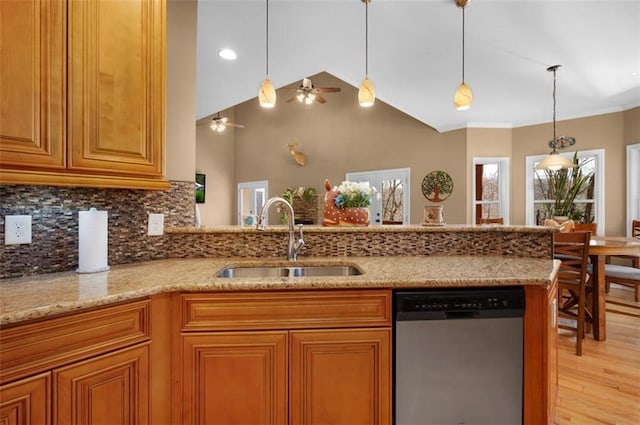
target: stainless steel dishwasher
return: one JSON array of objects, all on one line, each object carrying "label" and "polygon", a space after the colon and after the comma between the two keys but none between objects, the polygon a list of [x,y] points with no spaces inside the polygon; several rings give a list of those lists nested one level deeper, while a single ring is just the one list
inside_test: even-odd
[{"label": "stainless steel dishwasher", "polygon": [[394,413],[395,425],[460,424],[521,424],[523,413],[523,320],[525,308],[524,291],[522,287],[493,287],[485,288],[398,290],[394,293]]}]

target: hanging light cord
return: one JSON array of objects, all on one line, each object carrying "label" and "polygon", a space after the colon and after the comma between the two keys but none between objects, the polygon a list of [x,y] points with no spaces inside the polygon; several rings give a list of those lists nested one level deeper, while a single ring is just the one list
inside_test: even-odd
[{"label": "hanging light cord", "polygon": [[556,68],[553,68],[553,122],[553,150],[555,153],[556,149],[556,142],[557,144],[556,135]]},{"label": "hanging light cord", "polygon": [[269,71],[269,19],[269,0],[266,0],[266,75],[268,79]]},{"label": "hanging light cord", "polygon": [[462,81],[464,84],[465,78],[465,8],[463,5],[462,10]]},{"label": "hanging light cord", "polygon": [[368,79],[368,5],[370,0],[365,0],[365,78]]}]

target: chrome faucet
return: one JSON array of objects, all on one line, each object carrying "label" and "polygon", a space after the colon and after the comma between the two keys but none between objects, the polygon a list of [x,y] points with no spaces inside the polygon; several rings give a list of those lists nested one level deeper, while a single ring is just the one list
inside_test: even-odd
[{"label": "chrome faucet", "polygon": [[287,216],[289,227],[288,256],[288,260],[293,261],[297,261],[297,254],[304,244],[303,235],[303,226],[300,224],[298,228],[299,232],[299,237],[297,241],[295,241],[294,221],[294,211],[292,205],[285,199],[281,197],[272,197],[267,200],[260,211],[257,218],[256,229],[259,230],[265,230],[267,226],[265,215],[271,205],[275,203],[282,203],[285,207],[285,212]]}]

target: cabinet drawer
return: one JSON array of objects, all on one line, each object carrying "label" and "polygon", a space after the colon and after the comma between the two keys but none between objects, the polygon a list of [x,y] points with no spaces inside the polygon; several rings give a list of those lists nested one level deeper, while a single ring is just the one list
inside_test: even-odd
[{"label": "cabinet drawer", "polygon": [[391,326],[391,290],[360,290],[326,291],[312,291],[241,293],[182,294],[180,298],[182,327],[183,331],[262,329],[284,329]]},{"label": "cabinet drawer", "polygon": [[0,382],[6,382],[13,379],[46,370],[74,361],[140,342],[149,340],[149,320],[150,300],[134,302],[37,322],[0,329]]}]

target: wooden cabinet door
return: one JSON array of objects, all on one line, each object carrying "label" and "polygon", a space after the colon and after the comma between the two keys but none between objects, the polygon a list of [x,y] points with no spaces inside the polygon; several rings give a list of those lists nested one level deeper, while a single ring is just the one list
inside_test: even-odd
[{"label": "wooden cabinet door", "polygon": [[290,424],[391,424],[391,329],[377,329],[359,329],[292,331],[290,335],[291,352],[290,373]]},{"label": "wooden cabinet door", "polygon": [[0,168],[65,169],[65,147],[66,23],[66,2],[62,0],[1,0],[0,8]]},{"label": "wooden cabinet door", "polygon": [[113,425],[122,424],[149,424],[149,351],[146,345],[121,350],[53,370],[53,415],[57,424]]},{"label": "wooden cabinet door", "polygon": [[46,425],[51,423],[50,405],[51,381],[50,373],[48,372],[2,386],[0,388],[0,424],[13,425]]},{"label": "wooden cabinet door", "polygon": [[107,171],[112,175],[125,175],[159,177],[163,176],[165,55],[165,2],[158,0],[69,0],[69,68],[68,72],[69,144],[69,169],[75,172]]},{"label": "wooden cabinet door", "polygon": [[202,333],[183,335],[182,394],[182,424],[285,424],[287,420],[287,331],[270,332],[257,332]]}]

